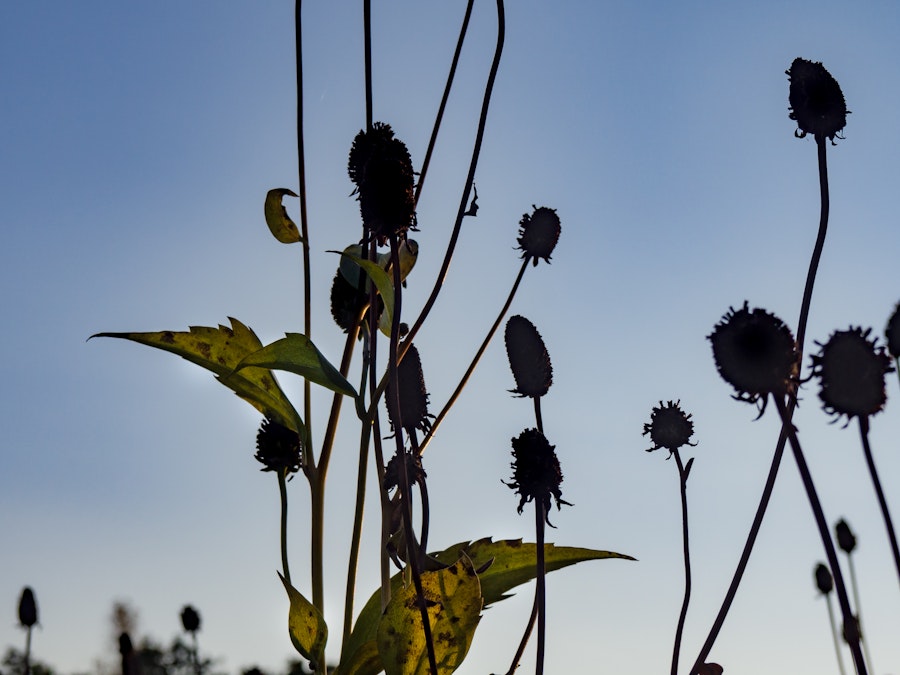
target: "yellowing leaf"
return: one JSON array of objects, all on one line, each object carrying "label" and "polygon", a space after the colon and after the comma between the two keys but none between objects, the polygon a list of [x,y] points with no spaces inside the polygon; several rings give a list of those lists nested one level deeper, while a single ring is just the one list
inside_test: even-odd
[{"label": "yellowing leaf", "polygon": [[[454,672],[462,663],[467,653],[480,618],[482,602],[479,580],[471,561],[464,554],[455,564],[445,569],[421,573],[422,589],[431,631],[438,672],[437,675],[447,675]],[[386,675],[431,675],[420,607],[415,586],[411,583],[394,593],[377,628],[377,644]]]},{"label": "yellowing leaf", "polygon": [[290,605],[288,623],[290,639],[300,654],[314,663],[320,662],[324,657],[324,651],[327,640],[327,626],[323,617],[319,610],[298,591],[279,573],[280,578],[289,597]]},{"label": "yellowing leaf", "polygon": [[265,220],[272,234],[279,242],[288,244],[300,242],[302,238],[297,226],[288,215],[282,201],[285,194],[296,198],[298,195],[289,189],[278,188],[267,191],[264,207]]},{"label": "yellowing leaf", "polygon": [[294,333],[287,333],[285,338],[280,339],[245,357],[235,368],[235,373],[241,372],[250,367],[283,370],[297,374],[312,382],[339,393],[355,398],[357,393],[350,383],[329,362],[305,335]]},{"label": "yellowing leaf", "polygon": [[[390,319],[393,315],[394,305],[394,294],[393,285],[391,279],[385,270],[377,263],[362,258],[346,250],[341,252],[335,251],[329,252],[340,253],[342,260],[348,259],[365,270],[368,275],[374,282],[376,287],[384,302],[385,307],[384,311],[388,319],[388,325],[390,325]],[[347,273],[344,273],[346,279],[348,277]]]},{"label": "yellowing leaf", "polygon": [[188,332],[163,331],[159,332],[103,332],[90,337],[109,337],[125,339],[173,353],[214,373],[219,381],[247,401],[263,414],[300,433],[302,437],[305,432],[303,422],[269,370],[261,368],[248,369],[237,375],[233,374],[235,367],[248,355],[262,349],[262,343],[251,329],[236,319],[230,318],[231,328],[221,325],[217,327],[191,326]]}]

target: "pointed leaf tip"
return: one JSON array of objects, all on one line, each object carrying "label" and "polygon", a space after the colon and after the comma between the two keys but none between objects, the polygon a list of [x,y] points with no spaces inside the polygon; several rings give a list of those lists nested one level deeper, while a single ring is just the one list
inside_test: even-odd
[{"label": "pointed leaf tip", "polygon": [[301,655],[314,663],[320,662],[324,657],[324,651],[328,635],[327,625],[320,611],[289,583],[282,575],[278,573],[287,593],[290,603],[288,622],[289,635],[293,645]]},{"label": "pointed leaf tip", "polygon": [[283,204],[283,196],[299,197],[292,190],[284,188],[277,188],[267,191],[264,207],[265,220],[272,234],[279,242],[287,244],[301,242],[302,238],[297,226],[289,216]]}]

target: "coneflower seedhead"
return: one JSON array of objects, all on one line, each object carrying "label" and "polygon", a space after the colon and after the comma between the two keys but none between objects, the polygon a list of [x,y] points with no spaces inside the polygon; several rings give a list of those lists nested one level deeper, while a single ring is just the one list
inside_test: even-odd
[{"label": "coneflower seedhead", "polygon": [[768,394],[783,396],[795,390],[799,371],[798,352],[794,338],[789,329],[780,319],[760,308],[750,310],[746,301],[737,312],[731,307],[708,337],[712,344],[714,358],[718,372],[736,390],[735,399],[757,404],[761,398],[760,416],[764,410]]},{"label": "coneflower seedhead", "polygon": [[814,573],[815,580],[818,590],[824,595],[828,595],[833,589],[833,581],[831,573],[828,567],[822,563],[817,563]]},{"label": "coneflower seedhead", "polygon": [[30,628],[38,622],[38,614],[34,592],[31,588],[26,586],[22,591],[18,608],[18,613],[19,621],[22,626]]},{"label": "coneflower seedhead", "polygon": [[840,86],[821,63],[796,58],[787,72],[790,82],[789,94],[790,112],[789,117],[798,123],[798,129],[794,134],[801,138],[808,134],[813,134],[816,139],[827,138],[833,141],[836,136],[841,138],[840,133],[846,125],[847,108]]},{"label": "coneflower seedhead", "polygon": [[846,521],[843,518],[836,523],[835,528],[836,535],[839,546],[843,551],[849,554],[855,549],[857,543],[856,538]]},{"label": "coneflower seedhead", "polygon": [[517,387],[510,392],[523,397],[539,398],[546,394],[552,384],[552,367],[548,351],[538,331],[529,320],[519,315],[513,315],[507,322],[505,330],[505,343],[510,365]]},{"label": "coneflower seedhead", "polygon": [[414,229],[416,224],[414,190],[414,175],[411,159],[406,145],[395,137],[390,125],[376,122],[370,131],[360,131],[353,142],[349,156],[348,173],[356,188],[364,227],[368,235],[374,237],[380,245],[384,245],[390,235],[397,235],[400,240],[405,239],[407,230]]},{"label": "coneflower seedhead", "polygon": [[680,400],[674,403],[670,401],[664,406],[661,400],[658,406],[653,408],[650,422],[644,424],[643,436],[649,434],[654,447],[646,449],[648,453],[661,448],[670,450],[670,457],[673,452],[686,445],[695,446],[689,441],[693,433],[693,423],[690,414],[686,414],[680,407]]},{"label": "coneflower seedhead", "polygon": [[399,419],[395,408],[396,398],[390,381],[385,391],[385,395],[389,420],[392,428],[396,430],[401,419],[403,429],[409,433],[416,429],[426,432],[431,428],[430,419],[434,417],[428,411],[428,404],[429,396],[426,390],[420,356],[415,346],[411,344],[407,350],[403,359],[398,366],[399,401],[400,411]]},{"label": "coneflower seedhead", "polygon": [[261,471],[278,471],[286,474],[293,473],[299,470],[301,462],[301,443],[299,435],[291,429],[282,425],[273,419],[265,418],[261,424],[257,437],[257,451],[254,457],[264,465]]},{"label": "coneflower seedhead", "polygon": [[[420,484],[424,484],[427,477],[421,461],[421,456],[416,453],[403,452],[402,456],[406,461],[407,478],[410,485]],[[399,486],[400,482],[400,471],[402,470],[401,455],[395,453],[386,465],[383,480],[383,487],[385,491],[389,491]]]},{"label": "coneflower seedhead", "polygon": [[532,214],[524,214],[520,220],[519,227],[518,248],[523,251],[522,258],[531,258],[535,267],[538,263],[539,259],[543,259],[550,264],[551,255],[558,241],[561,231],[561,223],[555,209],[544,207],[533,206],[534,210]]},{"label": "coneflower seedhead", "polygon": [[868,340],[871,329],[851,328],[845,331],[836,331],[821,348],[818,354],[812,356],[813,375],[819,378],[821,386],[819,396],[826,412],[837,417],[845,415],[848,421],[852,418],[873,415],[881,410],[886,402],[885,375],[893,370],[890,359],[882,347],[876,344],[876,339]]},{"label": "coneflower seedhead", "polygon": [[885,336],[889,352],[895,359],[900,358],[900,304],[899,302],[888,322],[885,332]]},{"label": "coneflower seedhead", "polygon": [[190,605],[186,605],[181,612],[180,616],[183,627],[186,632],[192,633],[197,632],[200,628],[200,616],[197,610]]},{"label": "coneflower seedhead", "polygon": [[368,300],[367,295],[351,284],[338,269],[332,285],[330,299],[332,315],[337,325],[346,333],[352,328],[357,319],[362,308]]},{"label": "coneflower seedhead", "polygon": [[547,516],[551,506],[551,497],[554,498],[558,509],[564,504],[572,505],[562,499],[560,485],[563,479],[560,464],[555,452],[555,446],[551,445],[541,432],[536,429],[528,429],[512,440],[514,462],[510,465],[513,470],[512,482],[506,484],[520,495],[520,499],[517,509],[521,514],[525,504],[536,499],[543,505],[546,523],[552,526]]}]

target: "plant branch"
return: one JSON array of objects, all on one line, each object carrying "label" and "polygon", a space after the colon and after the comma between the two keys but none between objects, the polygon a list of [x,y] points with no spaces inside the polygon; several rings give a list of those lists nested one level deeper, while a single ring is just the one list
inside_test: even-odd
[{"label": "plant branch", "polygon": [[680,650],[685,622],[691,595],[691,572],[688,523],[688,512],[686,486],[687,475],[679,452],[676,448],[673,452],[675,458],[679,476],[683,531],[683,547],[685,578],[684,598],[676,630],[673,652],[671,671],[671,675],[677,675]]},{"label": "plant branch", "polygon": [[277,474],[279,488],[281,508],[280,531],[280,541],[281,551],[283,576],[290,585],[291,579],[288,561],[287,542],[287,523],[288,507],[286,485],[286,470],[279,470]]},{"label": "plant branch", "polygon": [[885,496],[874,461],[868,438],[869,424],[867,416],[860,416],[859,421],[860,433],[866,461],[873,483],[881,510],[890,543],[896,569],[900,579],[900,550]]}]

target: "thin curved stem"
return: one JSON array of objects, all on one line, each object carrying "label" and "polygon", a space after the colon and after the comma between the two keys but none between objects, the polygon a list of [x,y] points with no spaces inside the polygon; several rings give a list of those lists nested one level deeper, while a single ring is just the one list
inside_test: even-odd
[{"label": "thin curved stem", "polygon": [[286,485],[286,476],[284,470],[279,470],[277,474],[279,488],[281,512],[280,525],[280,542],[282,562],[282,567],[284,579],[290,584],[291,579],[288,561],[287,540],[287,523],[288,507]]},{"label": "thin curved stem", "polygon": [[[405,344],[410,344],[433,307],[446,277],[460,232],[463,218],[466,211],[483,140],[492,93],[502,53],[505,36],[505,13],[503,0],[497,0],[498,30],[496,47],[485,89],[477,131],[469,168],[454,225],[443,261],[431,293],[424,306],[405,339]],[[400,359],[405,352],[405,349],[400,352]]]},{"label": "thin curved stem", "polygon": [[671,675],[677,675],[680,650],[685,622],[691,595],[691,572],[688,523],[688,512],[686,486],[687,476],[678,449],[673,451],[678,470],[680,487],[683,531],[683,547],[685,578],[685,588],[683,602],[676,630],[673,652],[671,671]]},{"label": "thin curved stem", "polygon": [[858,675],[868,675],[861,648],[858,632],[856,628],[856,619],[852,611],[844,580],[821,504],[795,430],[788,417],[787,409],[781,399],[774,397],[774,401],[784,426],[788,427],[789,440],[803,484],[809,500],[833,577],[835,590],[841,611],[848,644],[850,648]]},{"label": "thin curved stem", "polygon": [[539,607],[538,602],[538,597],[536,592],[533,604],[532,611],[527,625],[519,646],[508,671],[506,675],[513,675],[518,668],[523,654],[534,628],[536,621]]},{"label": "thin curved stem", "polygon": [[373,123],[373,105],[372,82],[372,51],[371,28],[371,4],[370,0],[364,0],[364,41],[365,95],[366,117],[366,125],[367,131],[371,131]]},{"label": "thin curved stem", "polygon": [[867,464],[873,483],[881,510],[890,543],[895,565],[900,580],[900,550],[885,495],[875,465],[868,437],[869,426],[868,417],[862,415],[859,419],[860,434]]},{"label": "thin curved stem", "polygon": [[[788,405],[786,418],[784,418],[765,485],[740,558],[722,604],[705,642],[691,670],[691,675],[696,675],[708,656],[723,625],[747,566],[769,503],[788,437],[788,430],[796,405],[796,398],[791,398]],[[824,138],[817,138],[817,157],[820,191],[820,218],[816,240],[809,264],[801,305],[797,333],[798,363],[802,363],[806,330],[816,276],[826,236],[830,209],[830,201],[827,170],[826,144]]]},{"label": "thin curved stem", "polygon": [[524,259],[508,297],[465,373],[454,391],[432,424],[430,429],[424,437],[420,446],[420,454],[424,450],[433,437],[437,429],[465,387],[510,307],[526,270],[530,259]]},{"label": "thin curved stem", "polygon": [[836,656],[839,669],[841,675],[845,675],[845,667],[843,661],[840,642],[838,634],[836,622],[830,594],[825,594],[826,603]]},{"label": "thin curved stem", "polygon": [[856,609],[857,621],[861,638],[862,645],[866,662],[868,667],[873,673],[876,673],[868,646],[868,642],[863,624],[861,603],[855,571],[855,567],[852,554],[848,551],[847,558],[853,594],[854,606]]},{"label": "thin curved stem", "polygon": [[466,10],[445,87],[424,158],[415,190],[414,201],[417,205],[425,181],[429,165],[451,90],[472,11],[474,0],[468,0]]}]

